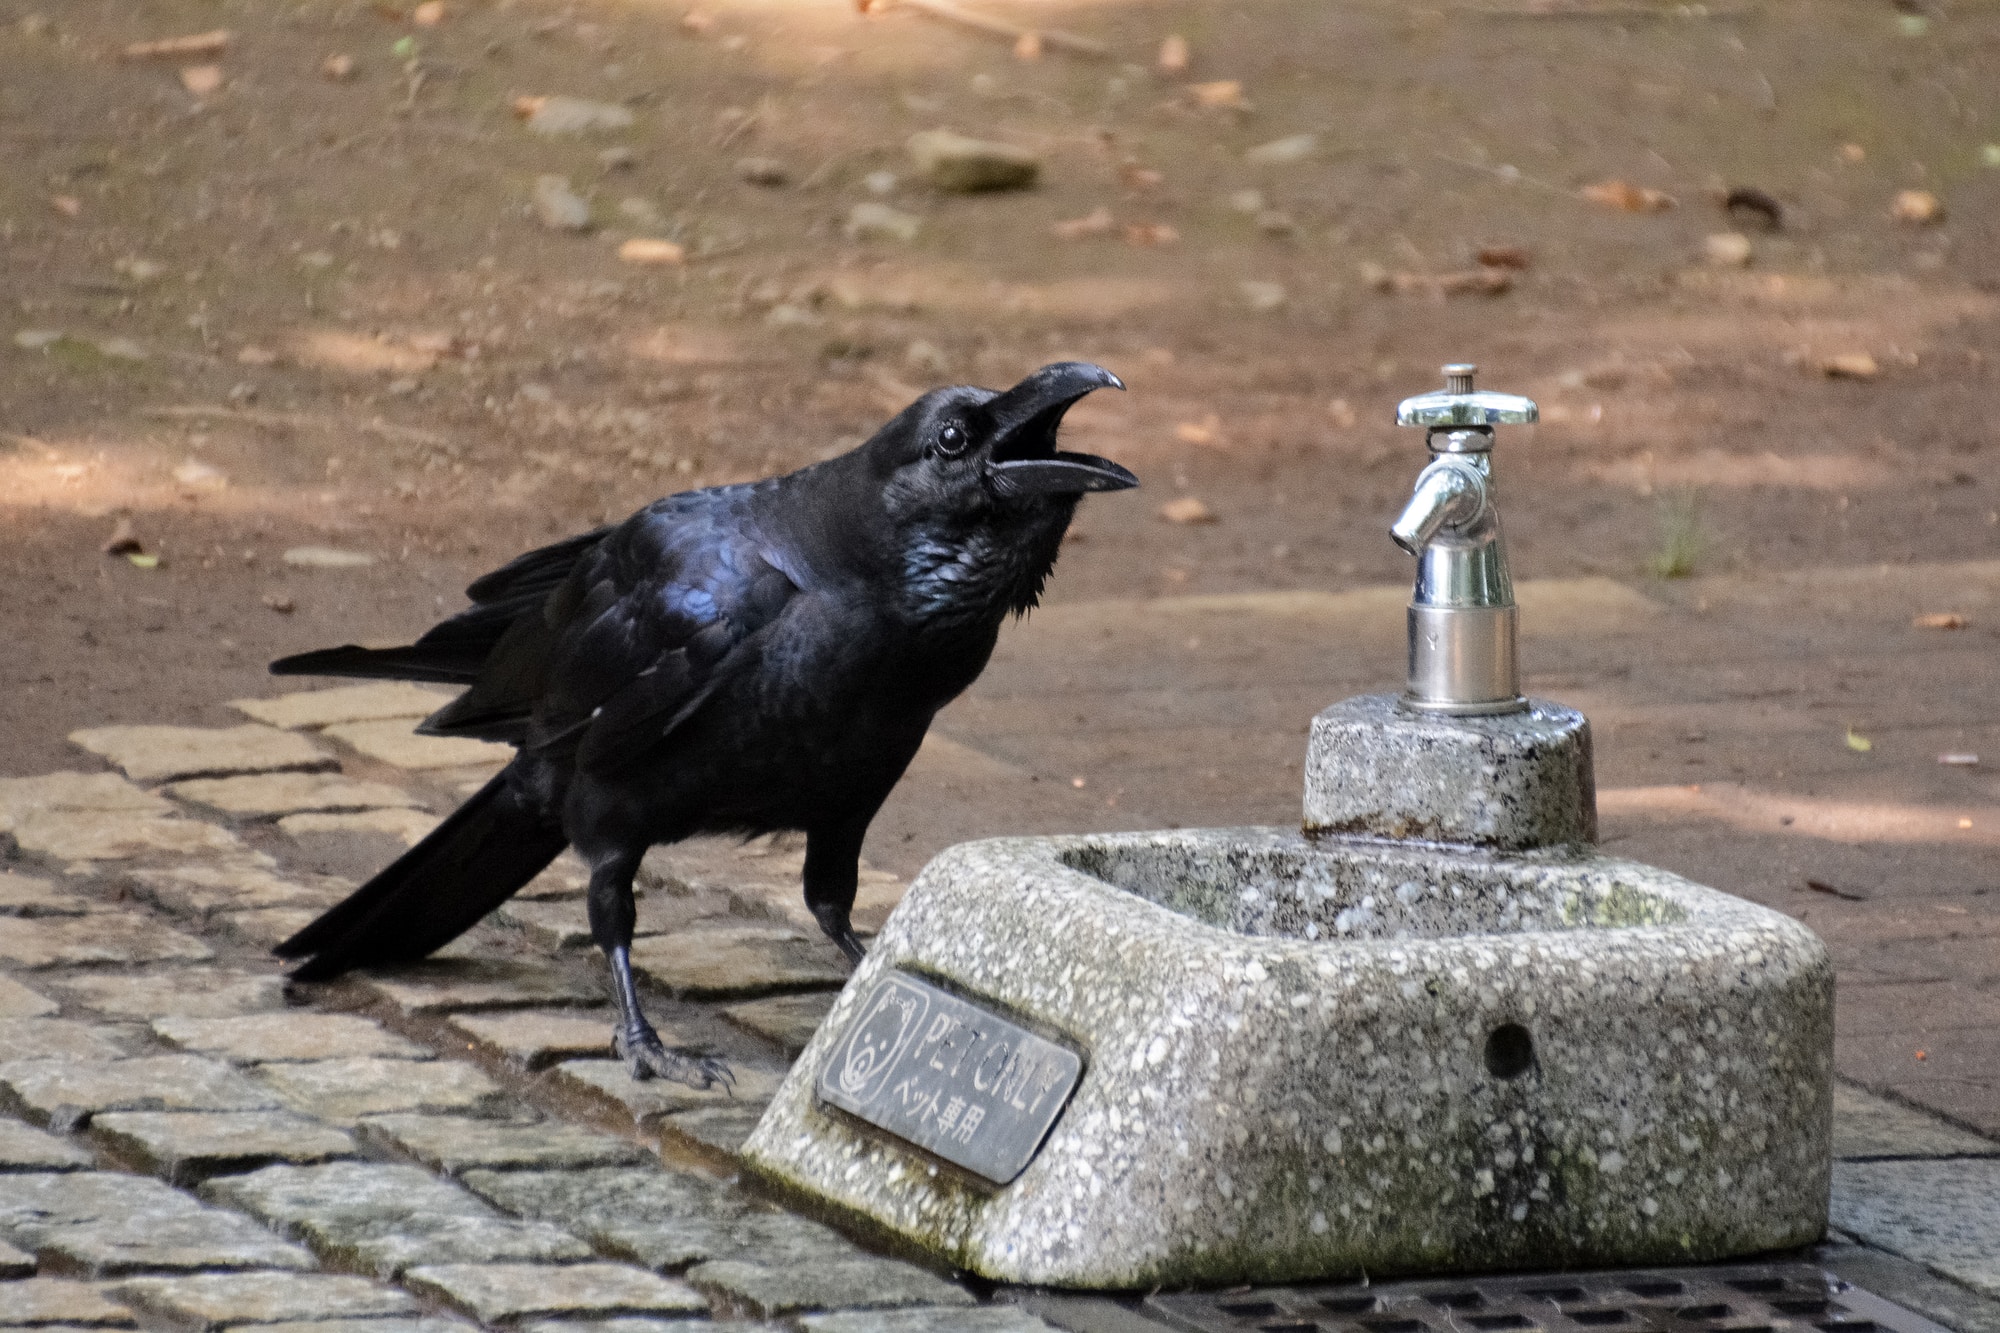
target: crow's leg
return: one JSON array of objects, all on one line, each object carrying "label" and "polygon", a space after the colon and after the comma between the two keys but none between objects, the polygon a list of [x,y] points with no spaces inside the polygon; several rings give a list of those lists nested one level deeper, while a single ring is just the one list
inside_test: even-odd
[{"label": "crow's leg", "polygon": [[608,959],[617,1020],[613,1038],[614,1051],[636,1081],[659,1077],[701,1089],[719,1085],[733,1089],[734,1076],[721,1058],[697,1050],[667,1048],[643,1013],[636,992],[629,955],[636,919],[632,884],[639,858],[622,852],[599,858],[593,864],[587,899],[589,921],[595,941]]},{"label": "crow's leg", "polygon": [[851,964],[858,965],[864,956],[864,947],[851,926],[851,911],[857,892],[859,855],[868,822],[865,818],[857,822],[814,828],[808,831],[807,851],[802,874],[805,902],[825,934],[845,952]]}]

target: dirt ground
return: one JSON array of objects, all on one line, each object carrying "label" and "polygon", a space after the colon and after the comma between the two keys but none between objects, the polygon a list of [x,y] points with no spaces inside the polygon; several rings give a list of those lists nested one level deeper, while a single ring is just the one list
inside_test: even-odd
[{"label": "dirt ground", "polygon": [[[864,16],[847,0],[446,0],[442,7],[301,0],[0,0],[0,773],[73,766],[68,730],[113,721],[233,722],[221,700],[269,690],[262,664],[285,651],[420,633],[487,567],[670,491],[792,468],[857,442],[923,386],[955,379],[998,385],[1059,356],[1099,360],[1131,385],[1079,408],[1069,438],[1133,467],[1146,489],[1089,501],[1052,590],[1054,599],[1385,583],[1408,575],[1383,530],[1422,459],[1420,436],[1387,425],[1397,398],[1436,387],[1442,360],[1479,361],[1483,385],[1537,397],[1545,422],[1505,437],[1498,459],[1517,574],[1652,579],[1662,564],[1701,573],[1982,558],[2000,536],[1992,393],[2000,347],[2000,8],[1829,0],[1529,3],[979,3],[1022,26],[1082,33],[1110,54],[1019,57],[1008,41],[897,7]],[[939,125],[1031,147],[1044,161],[1037,189],[966,197],[923,186],[902,145]],[[517,97],[594,98],[632,111],[629,129],[545,138],[519,119]],[[529,203],[542,175],[561,174],[591,205],[589,231],[548,230]],[[921,219],[914,240],[849,239],[849,210],[876,201]],[[228,30],[221,54],[121,59],[130,42]],[[619,259],[632,236],[678,242],[685,262],[648,268]],[[340,569],[285,562],[300,547],[358,553],[374,562]],[[1743,186],[1782,205],[1781,226],[1722,200]],[[122,519],[155,565],[101,552]],[[1747,236],[1748,265],[1714,263],[1708,237]],[[1192,495],[1215,521],[1174,524],[1160,506]],[[1928,221],[1895,216],[1906,190],[1938,206]],[[1159,68],[1168,35],[1186,39],[1186,70]]]}]

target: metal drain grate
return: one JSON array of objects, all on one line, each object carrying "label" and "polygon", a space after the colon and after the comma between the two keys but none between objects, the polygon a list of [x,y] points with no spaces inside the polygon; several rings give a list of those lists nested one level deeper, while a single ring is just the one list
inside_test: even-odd
[{"label": "metal drain grate", "polygon": [[1160,1294],[1145,1299],[1133,1311],[1183,1333],[1571,1333],[1929,1333],[1948,1333],[1942,1326],[1851,1285],[1809,1262],[1782,1262],[1738,1266],[1484,1277],[1465,1279],[1285,1287],[1243,1291]]}]

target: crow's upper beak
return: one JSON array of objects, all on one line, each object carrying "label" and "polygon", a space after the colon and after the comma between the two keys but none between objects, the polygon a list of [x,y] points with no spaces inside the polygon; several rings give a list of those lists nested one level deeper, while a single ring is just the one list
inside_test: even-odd
[{"label": "crow's upper beak", "polygon": [[1057,431],[1065,412],[1078,400],[1100,387],[1126,387],[1113,373],[1091,363],[1065,362],[1044,366],[982,407],[992,427],[992,445],[985,473],[996,494],[1006,497],[1066,494],[1127,489],[1140,484],[1131,472],[1108,460],[1087,454],[1058,451],[1055,447]]}]

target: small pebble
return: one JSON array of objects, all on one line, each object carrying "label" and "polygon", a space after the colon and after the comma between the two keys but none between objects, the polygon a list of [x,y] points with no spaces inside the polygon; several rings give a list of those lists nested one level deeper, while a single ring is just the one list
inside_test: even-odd
[{"label": "small pebble", "polygon": [[1892,205],[1892,216],[1898,221],[1914,225],[1934,225],[1944,220],[1945,210],[1942,201],[1932,192],[1920,190],[1904,190],[1897,194]]},{"label": "small pebble", "polygon": [[915,239],[921,227],[921,218],[884,204],[864,202],[853,206],[844,225],[844,232],[850,240],[890,240],[908,243]]},{"label": "small pebble", "polygon": [[1709,235],[1704,241],[1704,255],[1709,264],[1720,267],[1741,267],[1750,263],[1752,256],[1752,242],[1748,236],[1738,232],[1727,232]]}]

